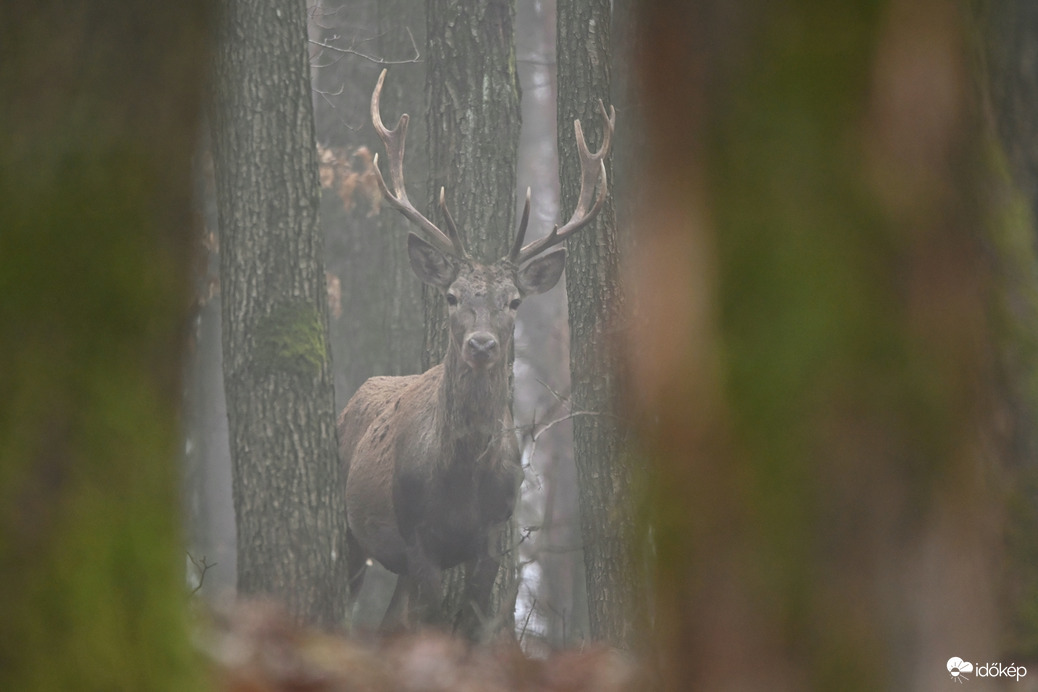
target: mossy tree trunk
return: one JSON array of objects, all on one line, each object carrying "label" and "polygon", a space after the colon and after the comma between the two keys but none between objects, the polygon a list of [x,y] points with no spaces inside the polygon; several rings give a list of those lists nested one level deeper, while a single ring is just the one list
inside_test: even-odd
[{"label": "mossy tree trunk", "polygon": [[[635,542],[636,504],[632,456],[625,451],[625,434],[615,408],[621,399],[619,354],[614,337],[621,324],[625,300],[620,274],[620,257],[614,202],[611,197],[592,224],[568,241],[566,280],[571,334],[570,353],[574,448],[579,494],[580,521],[587,587],[591,637],[628,650],[645,642],[646,629],[636,625],[647,621],[644,575],[637,565]],[[611,3],[606,0],[591,1],[561,0],[557,3],[558,145],[560,166],[561,212],[565,217],[575,207],[580,191],[580,163],[573,130],[573,120],[580,119],[593,152],[602,138],[602,121],[598,103],[611,104]],[[611,181],[612,168],[607,158],[607,174]]]},{"label": "mossy tree trunk", "polygon": [[950,684],[945,664],[950,656],[1000,658],[994,591],[1001,541],[991,503],[982,437],[991,390],[990,286],[978,234],[988,218],[978,202],[984,171],[960,4],[942,0],[909,0],[831,5],[800,1],[781,4],[749,1],[676,4],[650,1],[641,5],[638,75],[651,123],[646,184],[652,216],[639,227],[639,324],[630,334],[631,370],[654,475],[649,512],[659,559],[653,594],[667,689],[939,689]]},{"label": "mossy tree trunk", "polygon": [[344,626],[346,593],[344,502],[335,442],[333,398],[327,337],[327,304],[318,221],[318,185],[304,3],[273,0],[252,4],[231,0],[222,4],[213,113],[215,167],[220,224],[225,386],[230,424],[238,547],[238,594],[261,595],[280,599],[298,619],[327,626]]},{"label": "mossy tree trunk", "polygon": [[7,690],[195,690],[203,684],[189,643],[183,553],[179,522],[179,404],[184,326],[190,301],[188,275],[192,239],[190,157],[196,145],[210,23],[206,2],[168,4],[6,3],[0,10],[0,290],[0,388],[0,688]]},{"label": "mossy tree trunk", "polygon": [[[437,203],[440,187],[446,188],[446,199],[471,255],[490,263],[507,254],[516,230],[516,167],[520,125],[519,86],[515,63],[514,0],[427,0],[428,63],[427,67],[429,171],[426,216],[438,218]],[[497,546],[503,564],[495,587],[495,628],[512,629],[517,578],[514,526],[508,527]],[[446,344],[446,305],[440,292],[424,287],[426,342],[423,366],[429,368],[442,360]],[[459,608],[462,591],[461,567],[446,574],[448,610]]]}]

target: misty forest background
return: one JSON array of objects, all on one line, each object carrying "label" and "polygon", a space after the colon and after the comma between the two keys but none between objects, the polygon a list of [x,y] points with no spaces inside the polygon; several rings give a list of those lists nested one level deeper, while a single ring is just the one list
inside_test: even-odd
[{"label": "misty forest background", "polygon": [[[598,641],[633,654],[665,689],[932,689],[947,682],[947,657],[1038,663],[1038,10],[1025,1],[880,0],[820,7],[818,3],[449,0],[298,3],[187,0],[170,9],[136,0],[111,8],[91,2],[10,4],[0,7],[0,530],[0,689],[201,689],[200,604],[221,604],[229,594],[275,597],[296,623],[336,630],[373,628],[393,586],[391,574],[368,578],[356,613],[347,613],[343,500],[334,437],[334,417],[367,376],[419,372],[439,361],[445,347],[441,298],[415,280],[405,258],[406,221],[381,202],[371,159],[379,150],[367,106],[379,71],[389,66],[381,113],[388,124],[410,113],[406,182],[416,206],[430,216],[442,185],[473,255],[492,260],[508,251],[526,186],[532,188],[531,238],[569,216],[580,184],[571,121],[580,117],[593,149],[601,139],[598,99],[617,108],[608,205],[591,226],[569,241],[565,285],[523,304],[515,333],[514,406],[526,477],[494,599],[500,612],[485,634],[512,632],[535,658]],[[450,574],[446,608],[458,596],[459,574]]]}]

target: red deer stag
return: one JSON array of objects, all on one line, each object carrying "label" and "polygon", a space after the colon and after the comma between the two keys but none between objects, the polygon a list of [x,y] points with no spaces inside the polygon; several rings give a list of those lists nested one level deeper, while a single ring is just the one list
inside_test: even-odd
[{"label": "red deer stag", "polygon": [[516,312],[523,297],[543,293],[554,286],[564,270],[565,249],[541,254],[584,226],[598,213],[607,196],[604,159],[608,152],[616,114],[600,105],[606,128],[599,152],[588,151],[579,121],[574,122],[582,169],[581,193],[571,220],[542,239],[523,245],[530,207],[530,191],[510,254],[490,266],[470,258],[445,203],[442,187],[439,198],[446,234],[413,207],[405,191],[403,161],[408,115],[402,114],[395,129],[387,130],[381,119],[379,101],[385,75],[384,69],[372,94],[371,114],[374,127],[385,145],[393,189],[390,193],[374,158],[378,181],[386,201],[414,223],[422,235],[408,234],[408,254],[413,271],[422,281],[443,291],[449,310],[449,347],[442,363],[419,375],[370,378],[359,388],[338,419],[340,454],[345,468],[352,592],[356,594],[369,556],[400,576],[383,623],[435,622],[441,618],[441,570],[467,562],[465,605],[453,624],[470,636],[478,635],[480,619],[488,615],[489,597],[500,565],[488,546],[488,538],[513,512],[522,476],[518,445],[511,415],[507,365]]}]

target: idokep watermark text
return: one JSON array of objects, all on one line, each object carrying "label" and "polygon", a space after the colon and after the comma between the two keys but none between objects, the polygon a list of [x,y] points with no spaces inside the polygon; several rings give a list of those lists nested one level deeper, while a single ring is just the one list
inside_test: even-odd
[{"label": "idokep watermark text", "polygon": [[984,678],[1005,678],[1014,679],[1018,682],[1027,675],[1027,668],[1023,666],[1017,666],[1014,662],[1007,665],[1002,663],[973,663],[958,657],[951,657],[946,664],[949,674],[954,681],[961,683],[968,681],[971,677]]}]

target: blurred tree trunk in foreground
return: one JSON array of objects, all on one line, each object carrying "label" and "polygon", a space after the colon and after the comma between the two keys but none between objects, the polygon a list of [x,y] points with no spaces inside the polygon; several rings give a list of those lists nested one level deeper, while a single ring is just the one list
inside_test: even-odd
[{"label": "blurred tree trunk in foreground", "polygon": [[1004,642],[1010,659],[1038,661],[1038,429],[1038,259],[1035,248],[1038,243],[1038,122],[1038,70],[1033,57],[1038,53],[1038,5],[1023,0],[970,3],[978,30],[983,86],[1001,145],[989,147],[997,174],[989,190],[996,205],[986,247],[993,261],[998,299],[995,323],[1000,335],[998,424],[993,442],[1005,475],[999,487],[1005,491],[1007,530],[1006,590],[1004,599],[1008,620]]},{"label": "blurred tree trunk in foreground", "polygon": [[97,5],[92,3],[6,3],[0,10],[0,313],[0,389],[0,690],[191,690],[201,688],[187,634],[183,547],[179,541],[178,422],[183,334],[189,302],[190,156],[195,149],[209,34],[207,3]]},{"label": "blurred tree trunk in foreground", "polygon": [[[479,260],[492,262],[507,254],[516,230],[515,198],[517,152],[520,126],[519,87],[515,64],[514,0],[427,0],[428,62],[427,66],[429,174],[425,215],[439,220],[437,204],[440,188],[445,186],[447,202],[470,254]],[[495,617],[477,627],[469,608],[462,629],[483,629],[482,636],[513,629],[515,595],[517,587],[514,519],[496,543],[502,565],[495,587]],[[423,370],[441,362],[446,348],[446,304],[440,291],[424,286],[426,337]],[[444,573],[447,611],[456,613],[462,606],[463,583],[461,567]]]},{"label": "blurred tree trunk in foreground", "polygon": [[318,219],[319,196],[304,3],[272,0],[255,4],[229,0],[223,4],[216,66],[213,113],[213,148],[220,226],[225,386],[229,415],[238,547],[238,594],[267,595],[283,601],[294,615],[308,623],[343,627],[347,589],[344,502],[334,431],[335,416],[327,335],[327,296]]},{"label": "blurred tree trunk in foreground", "polygon": [[947,659],[1000,660],[999,626],[994,597],[1001,538],[989,495],[992,475],[982,437],[992,396],[991,286],[978,232],[990,219],[981,201],[985,166],[960,4],[943,0],[892,0],[877,3],[703,2],[684,5],[647,0],[641,4],[638,77],[652,126],[646,164],[651,177],[633,273],[642,302],[628,345],[646,445],[654,464],[649,517],[659,558],[654,589],[664,677],[668,689],[937,689],[948,684]]},{"label": "blurred tree trunk in foreground", "polygon": [[[620,369],[618,349],[613,347],[624,309],[624,293],[620,275],[620,257],[614,203],[611,197],[591,226],[569,240],[566,277],[571,333],[570,358],[574,450],[579,492],[580,521],[587,587],[590,637],[628,650],[646,642],[646,629],[636,624],[645,619],[643,574],[638,565],[634,526],[636,519],[631,455],[625,449],[625,435],[615,411],[615,403],[623,397],[616,374]],[[559,0],[557,7],[558,138],[561,221],[575,208],[580,190],[580,165],[572,123],[579,118],[592,152],[601,144],[603,128],[598,102],[610,105],[611,3],[607,0]],[[607,169],[611,181],[611,166],[607,157]]]}]

